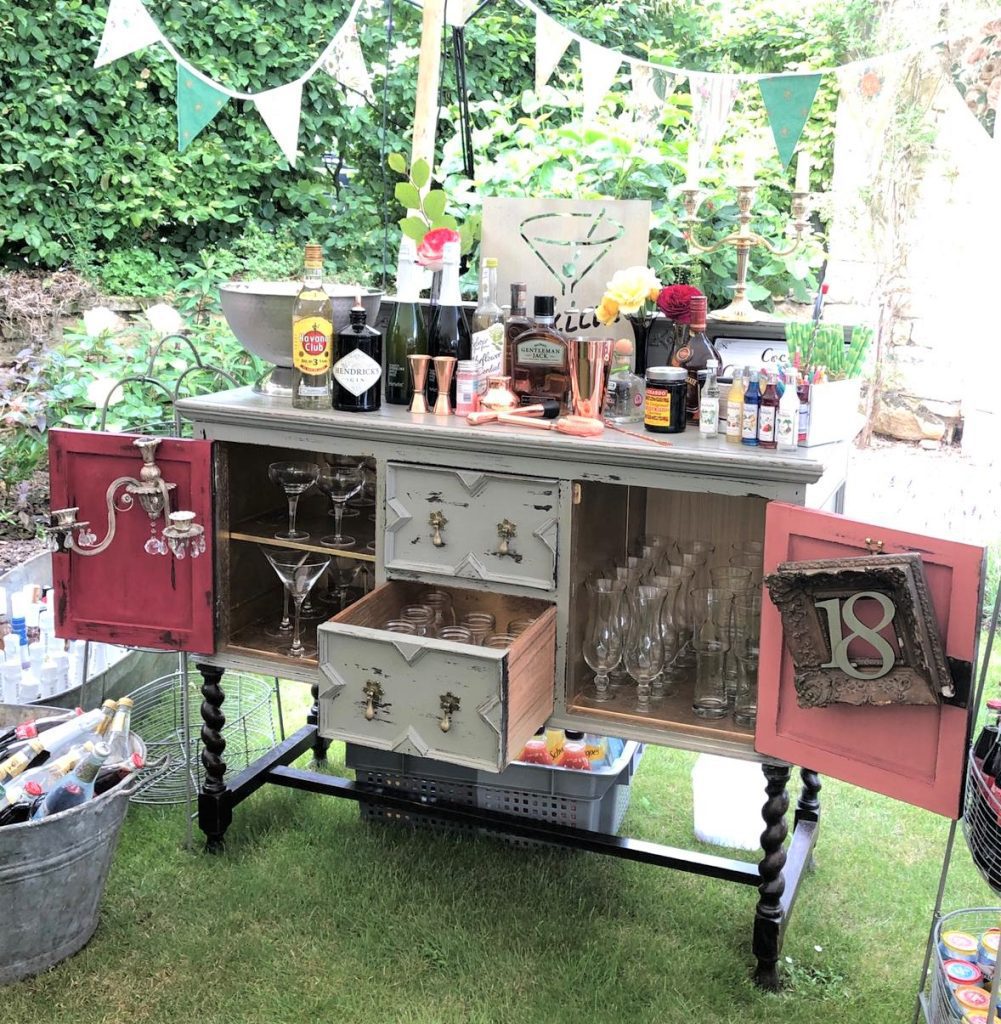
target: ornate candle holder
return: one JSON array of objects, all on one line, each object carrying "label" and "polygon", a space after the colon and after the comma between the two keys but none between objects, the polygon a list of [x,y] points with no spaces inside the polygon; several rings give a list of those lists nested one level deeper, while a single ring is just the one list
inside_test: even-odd
[{"label": "ornate candle holder", "polygon": [[410,413],[424,414],[429,412],[425,391],[431,361],[431,357],[427,355],[409,355],[408,359],[413,385],[413,395],[409,409]]},{"label": "ornate candle holder", "polygon": [[733,301],[724,308],[709,314],[711,319],[740,322],[752,322],[768,319],[767,315],[757,310],[746,297],[749,253],[756,246],[762,246],[771,254],[782,257],[792,254],[799,248],[809,227],[807,207],[808,192],[793,191],[791,203],[792,226],[795,231],[795,239],[787,249],[780,249],[750,229],[751,213],[756,187],[751,185],[736,185],[739,229],[708,247],[697,243],[694,238],[694,229],[700,222],[698,211],[704,198],[700,198],[700,189],[689,187],[682,189],[686,214],[686,239],[691,250],[706,254],[715,252],[727,245],[733,245],[737,251],[737,273]]}]

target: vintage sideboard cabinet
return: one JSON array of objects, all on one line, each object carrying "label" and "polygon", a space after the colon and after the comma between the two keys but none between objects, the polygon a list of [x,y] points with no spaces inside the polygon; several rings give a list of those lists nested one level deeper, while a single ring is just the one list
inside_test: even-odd
[{"label": "vintage sideboard cabinet", "polygon": [[[289,767],[310,746],[321,756],[332,738],[495,772],[517,757],[525,740],[543,723],[762,762],[766,785],[760,865],[470,808],[434,804],[438,816],[758,886],[753,943],[759,983],[774,987],[782,933],[819,828],[819,776],[825,773],[953,818],[958,817],[969,722],[969,682],[976,644],[983,550],[849,521],[839,514],[846,474],[847,444],[784,452],[750,449],[687,432],[658,445],[640,428],[581,439],[524,427],[470,426],[457,417],[414,416],[395,406],[370,414],[294,410],[288,403],[241,389],[181,401],[178,408],[193,427],[193,440],[162,440],[152,456],[175,509],[190,510],[205,528],[205,550],[197,560],[145,553],[151,519],[108,493],[112,481],[138,478],[141,462],[132,436],[54,430],[50,459],[53,509],[75,507],[99,540],[114,519],[116,537],[98,557],[84,557],[72,548],[53,554],[56,612],[59,635],[193,652],[203,675],[203,782],[198,818],[210,849],[220,848],[235,805],[266,782],[375,801],[415,814],[429,806],[407,796]],[[592,677],[580,652],[587,607],[584,580],[593,568],[625,554],[632,540],[644,533],[713,541],[722,548],[740,539],[763,539],[766,575],[783,563],[918,551],[955,686],[951,697],[919,704],[803,706],[797,695],[778,610],[764,597],[757,725],[753,730],[697,718],[685,689],[644,716],[634,712],[635,695],[599,705],[586,696]],[[261,627],[279,618],[283,592],[258,543],[332,554],[316,540],[330,529],[325,495],[304,495],[298,516],[312,535],[306,542],[272,540],[286,506],[284,496],[267,478],[269,463],[334,453],[366,458],[375,474],[374,522],[347,520],[359,544],[337,555],[368,565],[375,589],[318,628],[318,657],[296,660],[280,655]],[[234,778],[224,770],[225,675],[228,667],[310,683],[315,701],[309,724]],[[535,622],[505,651],[391,633],[382,624],[417,586],[429,583],[451,590],[457,608],[487,604],[503,619],[523,613]],[[802,769],[793,839],[786,851],[787,786],[793,764]]]}]

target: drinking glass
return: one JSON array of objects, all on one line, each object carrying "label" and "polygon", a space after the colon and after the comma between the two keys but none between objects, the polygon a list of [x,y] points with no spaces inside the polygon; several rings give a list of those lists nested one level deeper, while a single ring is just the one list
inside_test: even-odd
[{"label": "drinking glass", "polygon": [[469,629],[463,626],[445,626],[439,634],[439,639],[447,640],[460,643],[470,644],[474,642],[472,633]]},{"label": "drinking glass", "polygon": [[[733,597],[751,588],[752,584],[752,573],[750,569],[740,566],[731,566],[715,566],[709,569],[711,585],[726,591]],[[735,628],[732,601],[728,622],[728,648],[724,661],[724,677],[728,705],[733,706],[737,689],[738,669],[734,650]]]},{"label": "drinking glass", "polygon": [[758,673],[761,600],[760,590],[738,593],[734,599],[735,645],[738,675],[733,717],[736,724],[753,728],[756,722],[757,702],[757,677]]},{"label": "drinking glass", "polygon": [[676,541],[676,552],[674,564],[683,565],[693,569],[695,573],[695,582],[698,587],[706,587],[708,583],[708,575],[706,570],[709,560],[715,552],[715,543],[703,540],[689,540],[687,541]]},{"label": "drinking glass", "polygon": [[694,665],[694,654],[691,643],[692,637],[691,594],[693,588],[695,572],[689,566],[668,564],[662,566],[659,576],[681,580],[671,609],[674,629],[677,635],[677,648],[671,666],[671,676],[675,679],[679,679],[684,675],[686,670]]},{"label": "drinking glass", "polygon": [[437,631],[446,626],[457,624],[452,597],[448,592],[440,590],[430,589],[422,593],[420,599],[422,603],[432,608],[434,615],[434,624]]},{"label": "drinking glass", "polygon": [[482,646],[494,649],[508,649],[514,641],[515,637],[508,633],[496,633],[487,637],[484,641]]},{"label": "drinking glass", "polygon": [[373,466],[368,462],[363,461],[359,463],[362,477],[362,486],[358,493],[349,499],[349,504],[357,509],[373,507],[375,503],[375,471]]},{"label": "drinking glass", "polygon": [[641,585],[633,589],[630,595],[630,621],[623,652],[624,660],[627,671],[637,684],[637,703],[635,709],[638,713],[647,714],[651,711],[651,690],[653,681],[663,668],[663,647],[660,622],[662,606],[666,591],[659,587]]},{"label": "drinking glass", "polygon": [[761,587],[763,580],[763,564],[762,555],[753,553],[743,552],[741,553],[731,554],[729,561],[731,566],[747,568],[751,573],[751,582],[754,587]]},{"label": "drinking glass", "polygon": [[650,585],[660,587],[665,593],[661,614],[661,637],[663,645],[663,669],[653,684],[651,696],[653,700],[672,695],[674,691],[674,685],[683,675],[678,659],[679,649],[679,632],[677,606],[684,578],[680,575],[657,575],[649,578]]},{"label": "drinking glass", "polygon": [[341,461],[335,464],[324,466],[320,472],[317,481],[319,489],[329,496],[334,505],[335,515],[335,533],[321,538],[320,543],[325,546],[343,549],[353,547],[356,542],[354,537],[342,535],[343,510],[346,502],[361,489],[362,483],[361,472],[356,462]]},{"label": "drinking glass", "polygon": [[[641,583],[648,566],[635,564],[631,565],[617,566],[612,567],[611,577],[621,581],[624,586],[623,596],[619,603],[618,617],[619,621],[619,630],[624,642],[628,633],[630,618],[630,595]],[[626,679],[628,675],[623,658],[610,674],[612,689],[618,689]]]},{"label": "drinking glass", "polygon": [[618,611],[618,607],[625,591],[625,583],[620,579],[598,578],[587,582],[589,604],[587,622],[583,639],[582,651],[585,662],[595,673],[593,690],[588,692],[588,696],[596,702],[608,702],[612,697],[608,673],[619,664],[622,656],[622,639]]},{"label": "drinking glass", "polygon": [[266,626],[263,630],[265,636],[272,639],[283,639],[292,633],[292,624],[290,612],[290,602],[288,590],[283,587],[283,602],[282,617],[278,626]]},{"label": "drinking glass", "polygon": [[294,608],[292,645],[286,653],[292,657],[299,658],[315,653],[315,645],[307,649],[302,643],[300,629],[300,616],[302,604],[308,594],[330,564],[330,557],[312,553],[258,545],[292,599]]},{"label": "drinking glass", "polygon": [[495,616],[491,613],[474,611],[464,615],[459,624],[470,631],[473,643],[481,645],[488,635],[494,632],[496,627]]},{"label": "drinking glass", "polygon": [[336,606],[338,611],[343,610],[347,603],[348,591],[357,580],[360,573],[360,564],[352,558],[341,556],[333,556],[331,560],[331,575],[336,597]]},{"label": "drinking glass", "polygon": [[274,535],[276,539],[291,540],[307,540],[310,533],[296,530],[295,522],[298,502],[301,495],[316,483],[321,469],[317,464],[308,462],[276,462],[270,464],[268,468],[269,479],[285,492],[288,502],[288,512],[289,526],[287,532],[278,532]]},{"label": "drinking glass", "polygon": [[417,635],[417,627],[412,623],[397,619],[395,620],[389,620],[384,624],[383,629],[390,632],[411,635]]},{"label": "drinking glass", "polygon": [[724,658],[728,645],[730,607],[732,600],[732,593],[716,588],[698,588],[693,591],[692,600],[694,634],[693,640],[696,656],[696,676],[693,700],[693,712],[700,718],[716,719],[724,717],[728,709],[724,675]]},{"label": "drinking glass", "polygon": [[437,632],[435,628],[435,613],[432,607],[426,604],[412,604],[401,608],[399,618],[414,625],[419,636],[434,636]]},{"label": "drinking glass", "polygon": [[524,618],[511,619],[508,624],[507,632],[516,638],[523,633],[534,623],[535,619],[533,618],[524,617]]}]

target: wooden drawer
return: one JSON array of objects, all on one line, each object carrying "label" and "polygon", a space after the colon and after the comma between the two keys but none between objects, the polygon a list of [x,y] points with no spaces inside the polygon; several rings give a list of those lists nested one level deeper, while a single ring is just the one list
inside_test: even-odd
[{"label": "wooden drawer", "polygon": [[[319,734],[327,739],[339,739],[385,750],[428,757],[496,773],[519,755],[525,742],[552,714],[555,668],[556,608],[543,600],[441,587],[452,594],[457,616],[476,609],[494,612],[499,632],[513,618],[536,617],[536,621],[505,650],[389,632],[382,628],[386,621],[397,617],[400,606],[416,601],[426,586],[414,582],[390,581],[318,628],[319,665],[322,676],[319,699]],[[442,730],[443,700],[448,694],[459,700],[446,730]]]},{"label": "wooden drawer", "polygon": [[[390,463],[387,469],[386,498],[385,564],[387,571],[413,572],[528,586],[546,590],[555,589],[559,488],[557,480]],[[507,553],[503,553],[502,523],[512,524],[515,532],[507,541]]]}]

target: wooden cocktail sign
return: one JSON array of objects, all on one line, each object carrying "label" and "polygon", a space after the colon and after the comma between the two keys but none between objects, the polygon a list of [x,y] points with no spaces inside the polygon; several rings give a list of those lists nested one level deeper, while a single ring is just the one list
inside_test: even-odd
[{"label": "wooden cocktail sign", "polygon": [[907,552],[798,562],[783,562],[766,580],[770,595],[781,614],[785,643],[795,666],[794,680],[799,706],[816,709],[837,703],[856,705],[935,705],[954,695],[953,683],[936,620],[920,554]]}]

